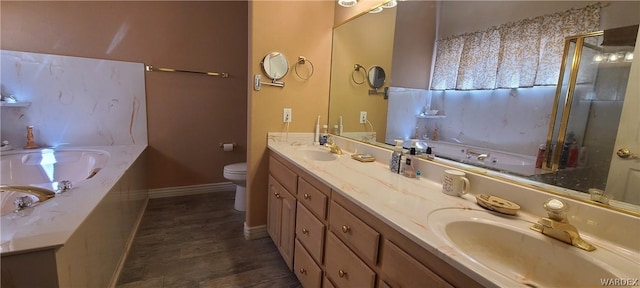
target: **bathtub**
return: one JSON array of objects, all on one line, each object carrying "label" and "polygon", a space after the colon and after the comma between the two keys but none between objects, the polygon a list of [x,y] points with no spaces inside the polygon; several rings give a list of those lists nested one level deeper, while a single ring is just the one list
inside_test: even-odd
[{"label": "bathtub", "polygon": [[107,163],[110,155],[107,151],[92,149],[40,149],[36,150],[24,150],[3,152],[0,156],[0,185],[31,185],[58,191],[58,186],[59,182],[64,180],[69,181],[73,184],[79,183],[95,176]]},{"label": "bathtub", "polygon": [[[52,192],[61,192],[63,185],[81,185],[82,182],[92,178],[108,163],[109,153],[103,150],[87,149],[52,149],[20,150],[3,152],[0,156],[0,186],[33,186],[43,188]],[[7,215],[15,210],[14,200],[18,197],[29,196],[37,206],[39,199],[35,196],[20,192],[16,192],[11,189],[4,189],[0,194],[1,200],[0,215]],[[64,181],[71,184],[60,185]]]},{"label": "bathtub", "polygon": [[[418,143],[419,148],[426,149],[426,145],[431,146],[435,156],[451,160],[462,163],[520,176],[528,177],[540,173],[540,169],[535,169],[535,164],[536,156],[522,155],[494,150],[456,143],[441,141],[430,141],[426,143],[423,141]],[[488,155],[484,160],[479,160],[477,156],[481,154]]]},{"label": "bathtub", "polygon": [[[54,189],[55,184],[63,180],[71,180],[73,188],[36,205],[28,214],[12,213],[1,216],[0,239],[0,250],[2,257],[2,281],[4,287],[5,279],[11,279],[15,287],[111,287],[117,277],[117,271],[143,212],[148,198],[146,186],[146,145],[114,145],[102,146],[67,147],[53,150],[15,151],[2,152],[0,159],[2,169],[0,182],[4,185],[30,185]],[[52,277],[32,277],[34,271],[38,271],[40,275],[47,275]]]}]

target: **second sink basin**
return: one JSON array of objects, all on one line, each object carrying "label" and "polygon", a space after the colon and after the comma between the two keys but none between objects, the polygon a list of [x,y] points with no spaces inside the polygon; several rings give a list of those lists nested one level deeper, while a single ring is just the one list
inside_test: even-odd
[{"label": "second sink basin", "polygon": [[588,252],[530,230],[531,222],[513,217],[501,217],[482,210],[444,209],[432,212],[428,219],[429,225],[444,242],[452,247],[455,254],[460,254],[466,258],[469,266],[477,265],[482,273],[489,272],[502,279],[516,282],[510,285],[518,284],[524,287],[602,287],[602,281],[609,279],[638,278],[637,271],[633,272],[632,267],[638,267],[636,263],[600,247],[596,251]]}]

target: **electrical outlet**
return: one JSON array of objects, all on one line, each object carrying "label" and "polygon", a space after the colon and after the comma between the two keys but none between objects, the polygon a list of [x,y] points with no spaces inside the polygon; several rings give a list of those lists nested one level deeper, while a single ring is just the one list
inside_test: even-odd
[{"label": "electrical outlet", "polygon": [[283,111],[283,121],[284,123],[288,123],[292,122],[292,109],[290,108],[284,108]]},{"label": "electrical outlet", "polygon": [[367,120],[367,112],[365,111],[360,111],[359,123],[361,124],[365,124]]}]

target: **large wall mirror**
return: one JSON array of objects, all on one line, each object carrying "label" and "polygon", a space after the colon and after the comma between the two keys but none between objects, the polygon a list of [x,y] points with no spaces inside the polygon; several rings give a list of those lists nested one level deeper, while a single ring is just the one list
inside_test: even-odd
[{"label": "large wall mirror", "polygon": [[[611,55],[611,51],[625,49],[638,55],[638,47],[602,46],[602,35],[586,41],[589,47],[581,51],[583,63],[589,62],[595,76],[590,84],[575,87],[576,94],[571,105],[571,113],[566,121],[568,126],[561,129],[560,124],[550,129],[555,102],[564,107],[565,98],[556,99],[556,85],[519,89],[501,89],[481,91],[429,90],[435,39],[473,32],[506,23],[585,6],[594,3],[585,1],[399,1],[395,9],[386,9],[381,13],[374,14],[366,13],[335,28],[334,33],[330,97],[329,124],[333,125],[343,121],[343,136],[390,148],[394,139],[421,139],[420,145],[431,146],[445,155],[448,163],[473,171],[480,171],[489,175],[591,202],[588,190],[592,188],[609,191],[626,188],[608,186],[607,181],[617,162],[622,161],[623,165],[638,165],[638,160],[622,160],[614,155],[620,139],[618,125],[626,125],[620,117],[629,98],[638,100],[637,81],[629,81],[630,62],[618,64],[594,63],[593,57]],[[549,152],[564,149],[551,146],[547,139],[549,130],[557,131],[550,137],[557,141],[560,133],[569,150],[574,144],[579,151],[594,157],[579,160],[589,162],[589,169],[561,169],[550,167],[551,171],[546,173],[524,167],[523,163],[535,163],[539,149],[543,147]],[[601,8],[601,30],[640,24],[640,2],[614,1]],[[380,65],[386,72],[385,87],[390,87],[388,101],[380,95],[368,95],[366,85],[359,85],[350,80],[355,63],[368,68]],[[608,205],[593,203],[630,213],[640,214],[640,175],[624,182],[634,190],[626,195],[615,195]],[[361,111],[367,111],[369,123],[360,124],[357,117]],[[638,143],[632,144],[630,152],[638,154]],[[628,84],[632,91],[633,97],[624,96]],[[562,120],[563,109],[559,108],[556,115]],[[625,128],[637,134],[640,128]],[[559,156],[549,154],[549,162]]]}]

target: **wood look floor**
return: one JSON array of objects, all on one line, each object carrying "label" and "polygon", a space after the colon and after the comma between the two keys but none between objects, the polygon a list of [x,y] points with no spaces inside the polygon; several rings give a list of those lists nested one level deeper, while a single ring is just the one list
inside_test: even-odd
[{"label": "wood look floor", "polygon": [[117,284],[118,288],[143,287],[257,287],[302,287],[295,276],[287,267],[271,239],[245,240],[243,234],[244,212],[239,212],[233,209],[235,191],[230,191],[177,197],[150,199]]}]

